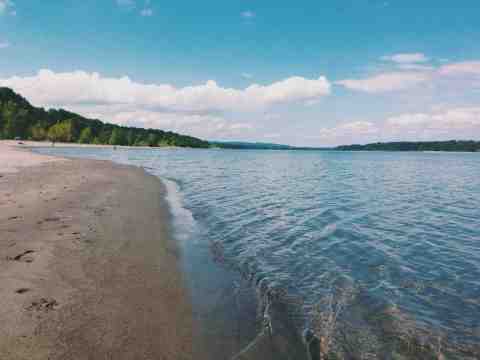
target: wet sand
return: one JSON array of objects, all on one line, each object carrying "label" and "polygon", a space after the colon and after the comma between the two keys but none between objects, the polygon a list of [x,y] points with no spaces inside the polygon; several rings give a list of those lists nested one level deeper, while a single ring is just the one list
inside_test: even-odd
[{"label": "wet sand", "polygon": [[208,358],[198,353],[193,354],[192,344],[195,325],[183,277],[179,267],[179,254],[175,243],[169,235],[168,220],[169,214],[164,198],[165,189],[157,178],[146,174],[143,170],[102,161],[80,160],[61,160],[15,150],[0,143],[0,325],[0,359],[199,359]]}]

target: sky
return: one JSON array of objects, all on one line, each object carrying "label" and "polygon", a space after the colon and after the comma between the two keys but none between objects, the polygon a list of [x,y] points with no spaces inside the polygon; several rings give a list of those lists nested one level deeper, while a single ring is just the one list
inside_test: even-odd
[{"label": "sky", "polygon": [[209,1],[163,0],[0,0],[0,86],[11,87],[37,106],[63,108],[94,118],[123,125],[165,129],[212,140],[234,140],[279,143],[306,146],[325,146],[382,141],[469,139],[480,140],[480,4],[477,0],[321,0],[286,1],[276,0],[213,0]]}]

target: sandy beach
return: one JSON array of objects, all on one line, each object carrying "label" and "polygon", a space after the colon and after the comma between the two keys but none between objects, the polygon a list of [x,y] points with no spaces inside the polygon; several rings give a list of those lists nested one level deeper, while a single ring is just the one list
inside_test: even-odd
[{"label": "sandy beach", "polygon": [[201,354],[192,355],[192,337],[194,326],[187,292],[184,288],[182,275],[178,268],[178,250],[168,234],[168,212],[164,199],[164,188],[159,180],[140,169],[100,161],[80,160],[66,160],[38,155],[0,143],[0,324],[0,359],[182,359],[203,358]]}]

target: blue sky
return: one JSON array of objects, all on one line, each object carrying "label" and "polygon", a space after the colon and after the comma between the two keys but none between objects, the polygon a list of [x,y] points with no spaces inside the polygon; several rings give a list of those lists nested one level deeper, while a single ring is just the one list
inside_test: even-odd
[{"label": "blue sky", "polygon": [[237,1],[96,0],[66,1],[0,0],[0,85],[11,86],[37,105],[48,107],[60,106],[108,121],[122,124],[170,129],[210,139],[263,141],[318,146],[375,141],[468,138],[480,139],[480,4],[476,1],[344,0],[290,2],[241,0]]}]

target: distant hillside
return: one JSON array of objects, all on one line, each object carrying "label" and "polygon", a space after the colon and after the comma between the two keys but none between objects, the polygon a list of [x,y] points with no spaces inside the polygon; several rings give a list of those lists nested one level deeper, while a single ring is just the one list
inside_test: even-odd
[{"label": "distant hillside", "polygon": [[12,139],[16,138],[36,140],[41,141],[45,140],[61,142],[139,146],[171,146],[205,148],[210,146],[208,142],[200,139],[171,132],[154,129],[147,129],[121,126],[105,123],[99,120],[88,119],[77,114],[60,109],[56,110],[52,109],[47,111],[42,108],[33,107],[28,101],[11,89],[2,87],[0,91],[0,139]]},{"label": "distant hillside", "polygon": [[346,151],[443,151],[456,152],[475,152],[480,151],[480,141],[462,141],[452,140],[450,141],[413,142],[397,142],[375,143],[364,145],[348,145],[335,147],[335,150]]},{"label": "distant hillside", "polygon": [[255,142],[257,143],[245,142],[234,141],[230,142],[210,142],[211,145],[221,148],[226,149],[239,149],[262,150],[290,150],[296,148],[286,145],[277,144],[269,143],[261,143]]}]

